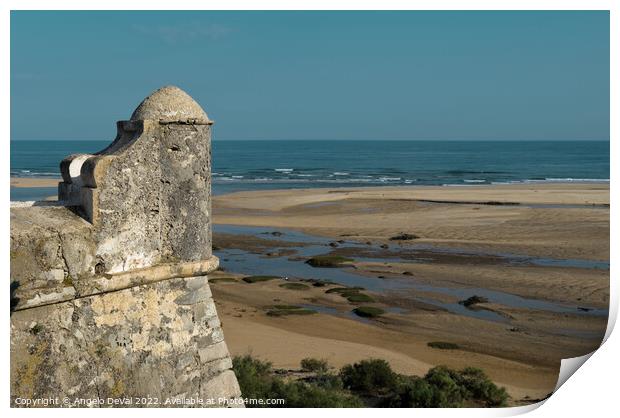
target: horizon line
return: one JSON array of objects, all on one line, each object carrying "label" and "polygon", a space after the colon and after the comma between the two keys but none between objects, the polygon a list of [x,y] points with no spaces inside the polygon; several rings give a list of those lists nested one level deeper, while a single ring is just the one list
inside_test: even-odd
[{"label": "horizon line", "polygon": [[[439,139],[407,138],[385,138],[381,139],[373,138],[365,138],[353,139],[347,138],[333,139],[314,139],[308,138],[304,139],[298,138],[294,139],[286,138],[231,138],[223,139],[213,138],[211,142],[224,142],[229,141],[233,142],[248,141],[318,141],[383,141],[402,142],[406,141],[413,142],[610,142],[610,138],[606,139],[582,139],[578,138],[562,139],[492,139],[488,138],[470,139],[453,139],[443,138]],[[115,139],[81,139],[73,138],[59,139],[61,138],[37,139],[30,138],[26,139],[10,139],[10,142],[52,141],[72,141],[92,142],[109,141],[111,142]]]}]

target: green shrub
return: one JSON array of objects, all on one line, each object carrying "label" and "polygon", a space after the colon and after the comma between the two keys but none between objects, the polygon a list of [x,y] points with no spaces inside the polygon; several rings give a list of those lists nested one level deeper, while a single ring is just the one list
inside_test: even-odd
[{"label": "green shrub", "polygon": [[379,316],[385,313],[385,311],[379,308],[366,306],[361,306],[363,307],[358,307],[352,310],[357,315],[361,317],[370,318],[374,318]]},{"label": "green shrub", "polygon": [[280,277],[276,276],[263,276],[260,275],[256,276],[248,276],[243,278],[242,280],[247,283],[252,283],[268,281],[276,279],[280,279]]},{"label": "green shrub", "polygon": [[418,377],[415,377],[410,379],[401,386],[399,393],[387,398],[382,406],[391,407],[410,407],[429,408],[434,406],[433,402],[435,398],[435,391],[436,389],[423,379]]},{"label": "green shrub", "polygon": [[301,360],[301,366],[302,370],[310,372],[323,373],[327,372],[329,368],[328,362],[326,360],[322,359],[309,358],[305,358]]},{"label": "green shrub", "polygon": [[346,365],[340,370],[340,374],[344,387],[353,391],[368,394],[386,393],[396,388],[397,376],[391,369],[390,365],[385,360],[375,359],[365,360],[351,365]]},{"label": "green shrub", "polygon": [[339,375],[336,375],[328,373],[320,373],[315,376],[305,379],[313,384],[325,389],[336,390],[343,390],[343,384],[341,379]]},{"label": "green shrub", "polygon": [[252,398],[263,399],[270,397],[271,381],[271,375],[272,367],[271,363],[254,359],[249,355],[243,356],[235,356],[233,359],[233,369],[237,378],[243,397]]},{"label": "green shrub", "polygon": [[309,259],[305,262],[313,267],[340,267],[344,263],[348,262],[352,262],[353,260],[349,258],[338,256],[330,256],[326,255],[324,256],[316,256]]},{"label": "green shrub", "polygon": [[458,383],[454,376],[455,372],[443,366],[431,368],[424,378],[424,380],[434,387],[433,399],[432,400],[433,407],[445,408],[448,407],[456,407],[461,406],[465,393],[464,389]]},{"label": "green shrub", "polygon": [[364,407],[362,400],[355,396],[342,391],[336,391],[318,386],[301,382],[295,382],[287,383],[281,380],[277,380],[273,388],[274,397],[285,399],[285,407],[304,408],[312,407],[317,408],[343,408]]},{"label": "green shrub", "polygon": [[504,388],[499,388],[489,380],[482,370],[474,368],[467,368],[457,371],[441,365],[430,370],[424,378],[412,377],[404,377],[395,394],[386,399],[382,406],[399,407],[432,407],[437,408],[471,406],[481,406],[490,407],[505,406],[508,396]]},{"label": "green shrub", "polygon": [[470,367],[468,367],[460,371],[458,382],[467,389],[469,397],[482,402],[485,406],[490,407],[505,406],[508,398],[508,395],[504,388],[497,387],[486,375],[481,369]]},{"label": "green shrub", "polygon": [[458,371],[442,366],[434,367],[423,377],[399,375],[393,372],[388,363],[383,360],[374,359],[344,366],[337,375],[321,372],[329,367],[324,360],[308,359],[302,360],[302,368],[310,367],[319,372],[315,375],[305,378],[301,381],[288,381],[275,374],[270,363],[254,359],[247,355],[233,357],[233,369],[236,375],[244,398],[265,399],[281,398],[285,400],[285,405],[245,405],[249,407],[355,407],[372,406],[395,407],[450,407],[477,406],[492,407],[505,406],[508,398],[505,388],[499,388],[479,369],[471,367]]},{"label": "green shrub", "polygon": [[263,405],[247,404],[248,407],[364,407],[363,402],[355,396],[342,391],[301,382],[286,382],[281,378],[272,375],[272,369],[270,363],[254,359],[248,355],[242,357],[238,356],[233,358],[233,368],[241,390],[242,397],[257,399],[284,399],[284,405]]},{"label": "green shrub", "polygon": [[292,290],[308,290],[309,286],[302,283],[299,283],[292,282],[288,283],[280,284],[279,287],[280,287]]},{"label": "green shrub", "polygon": [[443,349],[458,349],[460,348],[457,344],[448,342],[436,341],[438,342],[431,342],[427,343],[428,346],[432,348]]}]

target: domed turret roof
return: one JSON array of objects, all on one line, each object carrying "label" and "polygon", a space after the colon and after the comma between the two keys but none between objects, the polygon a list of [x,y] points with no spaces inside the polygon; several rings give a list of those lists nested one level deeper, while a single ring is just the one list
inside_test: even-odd
[{"label": "domed turret roof", "polygon": [[131,117],[131,121],[140,120],[152,120],[179,121],[196,120],[204,123],[209,121],[208,117],[200,105],[185,92],[176,86],[166,86],[157,90],[143,100],[133,113]]}]

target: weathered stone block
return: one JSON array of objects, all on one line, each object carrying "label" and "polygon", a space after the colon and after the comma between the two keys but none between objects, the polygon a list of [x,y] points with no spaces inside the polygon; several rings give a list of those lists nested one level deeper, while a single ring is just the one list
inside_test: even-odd
[{"label": "weathered stone block", "polygon": [[[205,406],[228,406],[212,399],[238,399],[240,394],[206,275],[217,267],[218,261],[211,253],[210,121],[202,108],[185,93],[176,87],[164,87],[145,99],[134,112],[130,120],[117,123],[118,135],[111,145],[95,155],[78,154],[67,157],[60,165],[63,181],[59,186],[60,203],[11,208],[11,398],[39,399],[53,397],[68,398],[68,403],[53,406],[93,406],[87,400],[106,400],[100,406],[204,406],[193,402],[179,404],[165,401],[195,397],[211,399]],[[150,404],[137,404],[136,399],[156,399]]]}]

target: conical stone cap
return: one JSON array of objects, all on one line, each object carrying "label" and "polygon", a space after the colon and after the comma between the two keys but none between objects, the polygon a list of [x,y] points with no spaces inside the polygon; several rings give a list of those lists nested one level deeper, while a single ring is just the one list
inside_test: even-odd
[{"label": "conical stone cap", "polygon": [[181,89],[175,86],[166,86],[157,90],[143,100],[133,113],[131,117],[131,121],[146,120],[157,120],[171,123],[176,122],[189,123],[193,122],[210,124],[211,122],[203,109],[194,99]]}]

